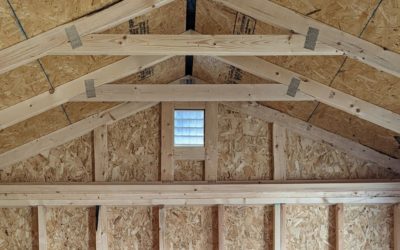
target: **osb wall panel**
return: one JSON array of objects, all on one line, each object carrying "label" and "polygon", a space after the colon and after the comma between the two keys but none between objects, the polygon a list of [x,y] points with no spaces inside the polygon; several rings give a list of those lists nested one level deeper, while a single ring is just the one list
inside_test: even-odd
[{"label": "osb wall panel", "polygon": [[286,135],[286,153],[288,161],[287,162],[287,179],[307,179],[311,180],[318,179],[361,179],[400,178],[400,174],[388,170],[374,163],[352,157],[344,152],[338,150],[327,143],[322,143],[314,141],[287,130]]},{"label": "osb wall panel", "polygon": [[147,249],[157,249],[158,243],[158,226],[157,215],[158,209],[150,207],[140,206],[136,207],[110,207],[107,209],[108,239],[108,245],[109,249],[121,250],[130,249],[134,250]]},{"label": "osb wall panel", "polygon": [[219,156],[218,163],[218,180],[263,180],[272,178],[272,153],[271,124],[231,110],[227,107],[223,105],[219,105],[218,116],[218,152]]},{"label": "osb wall panel", "polygon": [[176,181],[201,181],[205,178],[203,178],[204,174],[204,161],[182,160],[177,160],[176,162],[175,160],[174,179]]},{"label": "osb wall panel", "polygon": [[372,205],[358,206],[346,205],[344,208],[344,249],[369,249],[367,250],[379,249],[384,250],[393,248],[393,207],[390,205]]},{"label": "osb wall panel", "polygon": [[0,49],[6,48],[23,40],[24,38],[19,30],[11,9],[8,4],[7,1],[1,1],[0,4],[0,31],[1,29],[0,38]]},{"label": "osb wall panel", "polygon": [[17,124],[0,131],[0,154],[15,147],[33,140],[41,136],[48,134],[69,124],[64,113],[60,107],[58,107],[45,112],[40,115],[33,117]]},{"label": "osb wall panel", "polygon": [[[334,212],[332,206],[319,205],[295,206],[288,205],[290,206],[286,206],[286,238],[285,238],[287,249],[316,250],[335,250],[335,235]],[[349,247],[344,249],[350,249]]]},{"label": "osb wall panel", "polygon": [[216,249],[216,242],[218,238],[217,229],[217,211],[215,207],[207,206],[200,207],[166,207],[166,216],[165,243],[166,249]]},{"label": "osb wall panel", "polygon": [[47,235],[48,249],[89,249],[89,208],[78,208],[64,207],[62,208],[47,208],[46,217],[46,227]]},{"label": "osb wall panel", "polygon": [[273,211],[272,206],[227,206],[223,209],[225,210],[224,219],[225,230],[224,234],[225,242],[225,249],[272,249],[273,237]]},{"label": "osb wall panel", "polygon": [[394,138],[395,133],[371,123],[330,107],[323,104],[320,104],[310,121],[314,125],[334,133],[353,140],[357,142],[394,157],[400,158],[400,149],[398,144]]},{"label": "osb wall panel", "polygon": [[361,37],[369,41],[387,48],[400,54],[400,42],[399,44],[400,36],[400,0],[384,0],[380,5],[371,21],[368,25],[365,31]]},{"label": "osb wall panel", "polygon": [[110,181],[159,181],[160,163],[160,105],[157,106],[147,109],[113,124],[108,127],[108,138],[109,164],[105,171],[105,180]]},{"label": "osb wall panel", "polygon": [[19,162],[0,170],[0,182],[90,182],[92,179],[92,138],[91,134],[83,136],[52,149],[47,152],[31,157],[29,159]]},{"label": "osb wall panel", "polygon": [[32,212],[31,208],[0,208],[0,249],[32,249],[32,245],[34,240],[32,237]]}]

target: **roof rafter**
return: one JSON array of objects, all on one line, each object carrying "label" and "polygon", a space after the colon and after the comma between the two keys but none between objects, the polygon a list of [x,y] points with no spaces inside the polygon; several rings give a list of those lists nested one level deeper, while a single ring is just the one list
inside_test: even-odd
[{"label": "roof rafter", "polygon": [[73,49],[68,44],[64,44],[49,51],[48,55],[217,55],[221,56],[236,55],[246,56],[250,55],[269,56],[289,56],[336,55],[343,55],[343,52],[322,43],[317,44],[315,50],[304,49],[305,37],[301,35],[206,35],[194,34],[172,35],[136,35],[114,34],[92,34],[82,38],[83,46]]},{"label": "roof rafter", "polygon": [[170,56],[130,56],[114,63],[108,65],[69,82],[57,87],[54,93],[46,92],[11,106],[0,111],[0,129],[3,129],[17,123],[46,111],[67,102],[72,98],[82,93],[85,93],[85,85],[84,81],[90,79],[94,79],[94,86],[96,87],[128,76],[138,72],[146,68],[171,58]]},{"label": "roof rafter", "polygon": [[301,80],[298,90],[313,97],[318,101],[373,123],[398,133],[400,133],[400,115],[343,92],[306,77],[257,57],[215,57],[219,60],[255,75],[261,78],[275,81],[287,85],[291,83],[292,77]]},{"label": "roof rafter", "polygon": [[156,8],[158,8],[173,1],[174,0],[124,0],[95,14],[83,17],[79,19],[57,27],[29,39],[16,44],[0,51],[0,74],[4,73],[11,70],[45,56],[50,50],[56,47],[68,42],[68,38],[65,29],[74,26],[80,36],[103,31],[113,27],[135,17],[145,14]]},{"label": "roof rafter", "polygon": [[290,30],[303,35],[307,35],[309,27],[313,27],[319,30],[318,40],[337,49],[342,51],[347,55],[378,69],[386,72],[398,77],[400,77],[400,54],[390,51],[383,47],[377,45],[315,20],[309,17],[297,13],[289,9],[274,3],[272,1],[258,0],[245,1],[239,0],[215,0],[228,7],[261,21]]}]

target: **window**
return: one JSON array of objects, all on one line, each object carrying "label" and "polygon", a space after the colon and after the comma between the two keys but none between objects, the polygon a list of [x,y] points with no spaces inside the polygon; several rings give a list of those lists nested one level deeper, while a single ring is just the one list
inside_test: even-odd
[{"label": "window", "polygon": [[204,110],[175,110],[174,115],[174,142],[175,146],[179,147],[192,146],[196,146],[200,147],[204,146]]}]

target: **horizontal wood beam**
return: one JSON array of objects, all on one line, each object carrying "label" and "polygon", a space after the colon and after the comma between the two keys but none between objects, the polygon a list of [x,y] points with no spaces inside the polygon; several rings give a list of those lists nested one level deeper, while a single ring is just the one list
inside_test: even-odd
[{"label": "horizontal wood beam", "polygon": [[301,81],[299,85],[298,90],[313,97],[318,101],[375,124],[398,133],[400,133],[400,115],[370,103],[358,98],[335,89],[311,79],[257,57],[235,57],[217,57],[219,60],[262,78],[272,80],[287,85],[289,85],[292,79],[296,78]]},{"label": "horizontal wood beam", "polygon": [[82,38],[83,46],[73,49],[68,44],[64,44],[51,50],[48,54],[55,55],[203,55],[214,55],[225,56],[234,55],[247,56],[251,55],[264,56],[301,56],[324,55],[343,55],[344,53],[330,46],[324,44],[318,43],[315,50],[304,49],[305,37],[301,35],[199,35],[195,34],[171,35],[135,35],[113,34],[92,34]]},{"label": "horizontal wood beam", "polygon": [[86,94],[82,94],[76,97],[71,99],[71,101],[84,102],[126,102],[130,101],[141,102],[157,101],[168,102],[182,102],[191,101],[195,102],[204,101],[210,101],[214,102],[221,101],[312,101],[316,99],[301,92],[297,93],[294,98],[286,94],[288,89],[287,85],[279,84],[167,84],[107,84],[96,88],[96,97],[91,98],[87,98]]},{"label": "horizontal wood beam", "polygon": [[309,27],[311,27],[319,30],[318,41],[326,44],[344,52],[347,55],[378,69],[399,77],[400,77],[400,54],[390,51],[387,49],[335,28],[303,15],[272,2],[273,1],[257,0],[246,1],[238,0],[215,0],[237,11],[261,21],[296,32],[303,35],[307,35]]},{"label": "horizontal wood beam", "polygon": [[400,199],[400,179],[395,182],[358,182],[354,183],[346,182],[329,182],[321,183],[315,182],[305,183],[299,182],[287,183],[243,184],[157,184],[153,185],[109,184],[39,184],[35,185],[23,184],[0,184],[0,207],[7,207],[47,205],[45,206],[82,205],[112,205],[116,206],[121,205],[200,205],[223,204],[255,204],[298,203],[302,204],[315,203],[321,204],[342,203],[398,203]]},{"label": "horizontal wood beam", "polygon": [[154,65],[170,58],[169,56],[155,56],[139,57],[128,57],[80,77],[56,88],[54,93],[46,92],[11,106],[0,111],[0,129],[3,129],[29,118],[51,109],[69,101],[72,98],[85,92],[85,80],[92,79],[94,80],[94,86],[97,87],[114,81],[136,73],[143,69]]},{"label": "horizontal wood beam", "polygon": [[1,74],[33,61],[47,55],[50,50],[63,44],[70,47],[66,33],[66,28],[75,27],[79,36],[83,36],[89,34],[104,31],[133,18],[147,13],[156,8],[158,8],[173,1],[174,0],[124,0],[112,6],[92,15],[89,15],[63,25],[57,27],[24,41],[0,51],[0,74]]},{"label": "horizontal wood beam", "polygon": [[0,169],[4,168],[12,164],[51,149],[88,133],[94,129],[103,125],[113,123],[157,104],[158,103],[125,103],[89,117],[46,135],[37,139],[22,145],[4,153],[0,154]]},{"label": "horizontal wood beam", "polygon": [[291,130],[305,137],[318,142],[327,142],[337,149],[355,157],[369,161],[374,162],[382,167],[395,172],[400,173],[400,159],[396,159],[376,151],[351,140],[338,135],[319,128],[311,124],[290,116],[286,114],[258,104],[240,103],[235,103],[231,102],[229,103],[222,103],[232,109],[252,116],[253,117],[269,122],[275,123],[283,127]]}]

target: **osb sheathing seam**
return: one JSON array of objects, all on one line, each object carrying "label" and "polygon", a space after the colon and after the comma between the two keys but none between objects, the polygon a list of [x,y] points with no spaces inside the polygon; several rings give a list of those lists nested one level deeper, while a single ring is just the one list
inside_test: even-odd
[{"label": "osb sheathing seam", "polygon": [[336,149],[327,143],[323,142],[318,142],[301,136],[289,130],[286,130],[286,152],[287,160],[287,178],[294,180],[308,179],[309,180],[322,179],[326,180],[341,179],[387,179],[400,178],[400,174],[388,170],[374,163],[352,157],[345,153]]},{"label": "osb sheathing seam", "polygon": [[28,208],[0,208],[0,249],[32,249],[32,244],[34,239],[32,237],[32,213],[31,208],[27,207]]},{"label": "osb sheathing seam", "polygon": [[184,160],[176,160],[175,162],[174,177],[174,181],[200,181],[204,180],[204,161]]},{"label": "osb sheathing seam", "polygon": [[89,217],[88,219],[89,212],[89,208],[81,208],[64,207],[60,208],[47,208],[46,217],[46,225],[47,239],[48,249],[83,249],[81,250],[89,249]]},{"label": "osb sheathing seam", "polygon": [[0,4],[0,31],[1,29],[0,36],[0,49],[2,49],[6,48],[23,40],[24,40],[24,38],[19,29],[16,21],[13,15],[12,11],[9,7],[7,1],[1,1]]},{"label": "osb sheathing seam", "polygon": [[108,127],[108,138],[109,164],[105,171],[105,181],[159,181],[160,163],[160,105],[157,106],[147,109],[113,124]]},{"label": "osb sheathing seam", "polygon": [[346,205],[344,207],[344,249],[373,249],[388,250],[393,248],[393,205],[366,205],[362,206]]},{"label": "osb sheathing seam", "polygon": [[273,231],[273,206],[226,206],[224,209],[224,224],[225,228],[224,235],[225,249],[272,249]]},{"label": "osb sheathing seam", "polygon": [[267,180],[272,178],[272,152],[271,124],[231,110],[227,107],[223,105],[219,105],[218,116],[218,167],[218,180]]},{"label": "osb sheathing seam", "polygon": [[218,239],[217,226],[217,211],[216,207],[206,206],[199,207],[197,206],[189,206],[185,207],[166,207],[166,224],[165,243],[166,249],[218,249],[216,244]]},{"label": "osb sheathing seam", "polygon": [[158,209],[155,207],[139,206],[137,207],[109,207],[107,211],[108,237],[108,245],[109,249],[121,250],[128,249],[136,250],[145,249],[157,249],[158,243],[158,232],[159,228],[158,221]]},{"label": "osb sheathing seam", "polygon": [[333,206],[319,205],[309,205],[305,206],[293,205],[288,205],[286,208],[286,238],[285,238],[287,249],[312,250],[312,249],[319,250],[335,250],[335,225],[334,208]]},{"label": "osb sheathing seam", "polygon": [[14,164],[10,166],[0,170],[0,182],[82,182],[90,182],[92,179],[92,138],[91,133],[78,138],[59,146],[20,162]]}]

